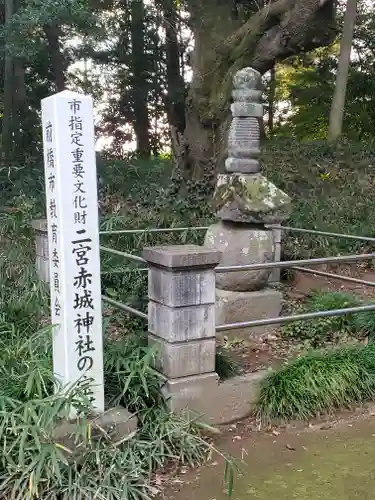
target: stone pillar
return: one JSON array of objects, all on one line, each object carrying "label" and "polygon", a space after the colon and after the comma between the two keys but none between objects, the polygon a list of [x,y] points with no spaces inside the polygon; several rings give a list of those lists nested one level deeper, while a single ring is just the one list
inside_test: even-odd
[{"label": "stone pillar", "polygon": [[205,400],[218,388],[218,379],[215,369],[216,342],[215,333],[215,267],[219,261],[220,255],[218,251],[194,245],[181,245],[149,248],[144,249],[143,255],[149,265],[148,291],[149,297],[148,316],[149,344],[157,346],[156,369],[166,378],[163,390],[172,411],[187,408],[206,413]]},{"label": "stone pillar", "polygon": [[48,228],[46,219],[32,220],[32,228],[34,229],[35,233],[36,259],[36,267],[39,278],[42,281],[49,282],[50,278],[49,274],[49,258],[48,235]]},{"label": "stone pillar", "polygon": [[[224,266],[273,262],[275,258],[276,243],[273,230],[265,227],[270,224],[279,224],[290,215],[290,197],[261,175],[259,162],[260,144],[259,118],[263,117],[263,109],[260,90],[261,74],[251,68],[244,68],[236,73],[233,80],[233,102],[231,106],[232,116],[228,139],[228,157],[225,162],[226,174],[219,174],[213,201],[220,222],[211,226],[206,233],[205,247],[221,251],[220,264]],[[216,317],[216,324],[232,323],[278,316],[281,310],[281,292],[269,287],[271,270],[261,269],[217,274],[216,283],[217,290]],[[269,332],[273,327],[258,327],[224,332],[224,336],[248,338]]]}]

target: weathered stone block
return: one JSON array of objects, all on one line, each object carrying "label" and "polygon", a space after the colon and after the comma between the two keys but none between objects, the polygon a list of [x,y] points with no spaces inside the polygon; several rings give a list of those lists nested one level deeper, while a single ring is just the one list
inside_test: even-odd
[{"label": "weathered stone block", "polygon": [[233,117],[244,117],[251,116],[260,118],[263,117],[263,105],[259,103],[238,101],[231,104],[231,111]]},{"label": "weathered stone block", "polygon": [[181,308],[173,308],[160,304],[156,302],[150,301],[148,307],[148,326],[149,332],[169,342],[184,342],[197,339],[211,338],[215,336],[215,305],[190,306]]},{"label": "weathered stone block", "polygon": [[189,409],[199,414],[203,419],[212,425],[217,425],[226,424],[238,421],[249,416],[253,410],[259,396],[260,386],[264,378],[269,372],[268,370],[263,370],[258,372],[232,378],[219,384],[217,378],[214,374],[183,379],[172,380],[169,384],[165,386],[165,394],[169,396],[169,406],[172,411],[178,411]]},{"label": "weathered stone block", "polygon": [[[243,90],[247,91],[252,90],[254,93],[254,89],[258,89],[260,85],[261,83],[261,73],[254,69],[250,67],[245,67],[235,73],[233,79],[233,85],[234,89],[239,90]],[[259,94],[259,99],[261,95],[261,92],[258,90]]]},{"label": "weathered stone block", "polygon": [[258,119],[253,117],[248,117],[244,118],[234,117],[230,126],[229,130],[227,150],[229,157],[240,158],[247,158],[258,157],[260,150],[259,144],[260,138],[260,132]]},{"label": "weathered stone block", "polygon": [[[220,222],[209,227],[205,237],[205,246],[211,248],[215,248],[221,252],[220,266],[246,265],[273,262],[274,258],[274,243],[272,230],[267,230],[257,229],[252,226],[243,224],[234,224]],[[221,289],[237,291],[247,291],[256,290],[266,286],[271,270],[267,269],[261,269],[259,270],[246,270],[224,273],[217,273],[216,278],[216,287]]]},{"label": "weathered stone block", "polygon": [[218,381],[218,377],[216,373],[209,373],[202,375],[197,375],[183,378],[167,380],[162,389],[165,397],[168,401],[168,404],[171,411],[178,411],[188,409],[196,411],[199,413],[207,413],[207,406],[205,405],[208,395],[217,394]]},{"label": "weathered stone block", "polygon": [[[225,160],[225,168],[227,172],[232,173],[242,173],[247,174],[258,173],[260,170],[260,165],[258,159],[244,158],[238,158],[230,157]],[[255,157],[255,152],[254,155]]]},{"label": "weathered stone block", "polygon": [[260,386],[266,375],[269,373],[267,369],[255,373],[251,373],[241,376],[234,377],[219,384],[216,393],[216,398],[211,397],[211,402],[208,394],[206,400],[208,421],[215,425],[221,425],[239,421],[250,416],[258,399],[260,390]]},{"label": "weathered stone block", "polygon": [[260,90],[251,89],[247,88],[242,88],[240,89],[236,89],[232,90],[232,97],[234,102],[261,102],[262,96],[262,91]]},{"label": "weathered stone block", "polygon": [[[124,408],[118,407],[109,410],[97,416],[88,418],[87,423],[91,428],[91,439],[95,440],[103,436],[103,429],[113,442],[117,442],[129,436],[137,430],[138,422],[136,417]],[[67,458],[75,458],[79,457],[81,449],[80,443],[84,442],[85,438],[81,433],[80,421],[66,421],[59,424],[54,431],[51,438],[57,443],[65,447],[69,452],[66,453]]]},{"label": "weathered stone block", "polygon": [[196,245],[170,245],[172,246],[152,247],[143,249],[143,257],[152,264],[163,267],[177,269],[202,267],[207,268],[216,266],[220,258],[219,252]]},{"label": "weathered stone block", "polygon": [[[166,269],[153,267],[149,270],[148,279],[148,289],[149,299],[167,306],[175,307],[210,304],[215,303],[215,273],[214,269],[191,272],[192,271],[182,271],[172,272]],[[217,251],[214,255],[218,255]]]},{"label": "weathered stone block", "polygon": [[36,268],[40,281],[50,282],[49,257],[48,229],[47,221],[46,219],[40,219],[36,220],[33,220],[31,224],[35,232],[36,265]]},{"label": "weathered stone block", "polygon": [[156,347],[155,368],[165,376],[172,379],[214,372],[215,368],[216,338],[188,342],[171,344],[153,335],[149,334],[149,346]]},{"label": "weathered stone block", "polygon": [[49,250],[48,235],[47,233],[43,233],[37,232],[36,235],[36,254],[41,257],[47,259],[49,258]]},{"label": "weathered stone block", "polygon": [[[277,317],[280,315],[282,304],[282,294],[278,291],[270,288],[253,292],[236,292],[216,289],[216,326],[227,324]],[[238,329],[234,329],[221,332],[217,332],[217,337],[221,338],[226,337],[230,339],[244,339],[248,340],[257,336],[267,334],[276,329],[277,325],[269,325],[265,326],[251,327]]]},{"label": "weathered stone block", "polygon": [[132,433],[137,430],[138,421],[136,416],[132,414],[125,408],[118,407],[116,408],[112,408],[101,414],[96,417],[93,423],[93,427],[101,428],[105,430],[107,434],[111,437],[113,441],[118,441],[128,436]]},{"label": "weathered stone block", "polygon": [[[275,250],[274,261],[276,262],[280,262],[281,260],[281,243],[282,233],[280,229],[272,229],[274,241]],[[269,277],[269,283],[280,283],[281,277],[281,272],[280,268],[273,268]]]},{"label": "weathered stone block", "polygon": [[31,221],[31,225],[34,230],[39,232],[46,233],[48,232],[48,226],[47,219],[35,219]]},{"label": "weathered stone block", "polygon": [[216,189],[214,195],[214,205],[220,218],[225,221],[248,223],[269,224],[279,223],[288,217],[291,211],[291,201],[288,195],[282,191],[260,174],[247,175],[246,174],[231,174],[219,174]]},{"label": "weathered stone block", "polygon": [[47,259],[37,255],[36,258],[36,268],[39,279],[49,284],[50,278],[49,259]]}]

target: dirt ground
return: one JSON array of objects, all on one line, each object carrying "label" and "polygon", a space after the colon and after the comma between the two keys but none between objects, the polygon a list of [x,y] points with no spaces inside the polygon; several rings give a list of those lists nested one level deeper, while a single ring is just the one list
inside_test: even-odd
[{"label": "dirt ground", "polygon": [[[215,444],[218,448],[237,460],[238,470],[235,476],[232,500],[267,500],[276,497],[280,500],[314,500],[318,498],[325,500],[375,499],[375,405],[369,405],[350,412],[344,412],[334,418],[327,417],[323,420],[315,420],[307,424],[293,423],[286,426],[260,429],[257,422],[249,420],[223,429],[223,437]],[[213,454],[212,458],[205,467],[198,469],[183,469],[175,477],[169,478],[169,484],[159,499],[164,500],[223,500],[228,498],[224,477],[224,462],[221,456]]]},{"label": "dirt ground", "polygon": [[[252,419],[221,428],[222,434],[214,443],[217,448],[235,458],[240,468],[235,476],[232,500],[267,500],[276,497],[280,500],[314,500],[318,498],[329,500],[357,500],[375,499],[375,403],[347,411],[334,416],[328,416],[305,423],[295,422],[287,425],[262,428],[256,420]],[[159,500],[223,500],[228,498],[224,477],[224,461],[222,456],[215,453],[205,467],[196,469],[182,468],[174,475],[167,474],[168,485]],[[256,343],[231,345],[232,354],[247,372],[278,365],[301,352],[303,348],[294,341],[281,340],[276,330]],[[369,300],[375,298],[375,287],[297,272],[292,281],[285,285],[284,292],[287,300],[301,300],[314,290],[339,291],[351,292]],[[375,282],[375,272],[363,266],[342,266],[334,268],[321,267],[317,269]]]},{"label": "dirt ground", "polygon": [[375,298],[375,271],[366,267],[365,265],[344,265],[339,266],[318,266],[314,269],[361,279],[370,282],[374,282],[374,286],[364,285],[336,279],[323,277],[315,275],[300,272],[296,272],[293,280],[288,285],[286,289],[289,298],[302,298],[308,294],[315,290],[338,291],[347,291],[358,295],[366,299],[371,299]]},{"label": "dirt ground", "polygon": [[[363,265],[323,266],[316,267],[317,270],[326,271],[367,281],[374,282],[374,287],[331,278],[322,277],[317,275],[296,272],[292,280],[284,285],[283,291],[286,302],[291,301],[302,300],[313,291],[343,291],[353,293],[366,300],[371,300],[375,298],[375,271],[367,268]],[[275,368],[287,360],[299,355],[306,347],[293,340],[279,338],[277,328],[272,333],[251,343],[241,342],[230,346],[232,355],[246,373],[253,372],[269,367]]]}]

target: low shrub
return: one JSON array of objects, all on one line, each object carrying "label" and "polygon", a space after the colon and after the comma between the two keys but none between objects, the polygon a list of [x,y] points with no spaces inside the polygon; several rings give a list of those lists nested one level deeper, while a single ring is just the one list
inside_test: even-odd
[{"label": "low shrub", "polygon": [[[150,480],[154,471],[175,460],[180,464],[195,465],[202,461],[214,447],[203,437],[205,433],[213,430],[192,417],[174,414],[168,411],[161,395],[159,378],[151,367],[153,353],[146,345],[141,335],[130,335],[117,341],[106,341],[105,346],[105,381],[106,399],[113,405],[124,405],[138,416],[139,427],[137,433],[117,444],[104,431],[98,439],[92,441],[90,426],[85,416],[89,408],[85,384],[80,384],[64,392],[53,394],[53,377],[51,359],[51,330],[46,329],[32,335],[13,324],[3,322],[0,326],[0,346],[2,353],[0,369],[0,445],[3,449],[0,464],[0,497],[8,500],[19,499],[64,500],[94,498],[101,500],[145,500],[151,498],[156,491]],[[54,436],[56,425],[68,416],[72,405],[81,411],[74,438],[79,452],[78,456],[58,442]]]},{"label": "low shrub", "polygon": [[258,417],[265,422],[277,420],[285,421],[294,419],[305,420],[323,413],[350,407],[351,405],[373,400],[375,396],[375,345],[364,346],[352,345],[324,351],[314,351],[287,363],[271,374],[263,381],[257,406]]},{"label": "low shrub", "polygon": [[240,364],[235,360],[233,358],[229,349],[225,347],[217,347],[216,351],[215,370],[221,380],[225,380],[240,374],[242,371]]},{"label": "low shrub", "polygon": [[[281,333],[283,337],[295,338],[304,341],[308,341],[313,348],[333,342],[338,342],[348,337],[365,337],[369,334],[369,330],[373,327],[375,328],[375,312],[367,313],[355,313],[342,316],[337,316],[316,318],[294,322],[286,325],[281,328]],[[300,304],[293,309],[296,314],[323,311],[328,310],[341,309],[363,305],[363,303],[359,298],[352,294],[341,292],[316,292],[309,297],[304,304]]]},{"label": "low shrub", "polygon": [[[35,330],[48,323],[48,297],[46,287],[36,280],[31,238],[26,238],[13,245],[8,237],[0,244],[0,347],[1,351],[0,372],[0,444],[2,451],[0,463],[0,498],[6,500],[84,500],[88,499],[109,500],[148,500],[156,494],[157,488],[153,483],[153,472],[172,463],[194,465],[204,460],[215,448],[205,436],[214,430],[189,415],[177,415],[168,411],[160,391],[161,380],[152,367],[154,353],[147,345],[147,339],[137,323],[129,323],[131,330],[125,330],[123,318],[117,318],[114,335],[110,335],[111,317],[105,316],[104,323],[106,341],[104,345],[105,393],[108,406],[123,405],[136,414],[138,421],[138,431],[120,442],[115,442],[103,431],[97,439],[92,440],[92,426],[88,423],[89,404],[85,382],[54,394],[51,327]],[[55,436],[56,426],[68,418],[72,406],[80,412],[73,438],[78,454],[64,446]],[[226,456],[227,480],[231,491],[233,480],[231,461]],[[7,235],[15,236],[14,230]]]},{"label": "low shrub", "polygon": [[[375,142],[344,142],[333,144],[323,141],[311,141],[301,142],[294,139],[270,140],[262,151],[261,159],[265,174],[279,187],[289,194],[293,201],[293,209],[288,225],[302,228],[364,236],[375,236],[375,213],[367,200],[374,198],[375,188],[374,179],[375,171],[374,164]],[[285,232],[283,238],[285,255],[289,258],[306,258],[344,254],[359,253],[367,250],[374,251],[374,244],[351,239],[337,238],[292,232]]]},{"label": "low shrub", "polygon": [[375,342],[375,311],[360,312],[362,313],[353,314],[352,321],[352,327],[355,331],[360,332],[364,336],[368,337],[369,344]]}]

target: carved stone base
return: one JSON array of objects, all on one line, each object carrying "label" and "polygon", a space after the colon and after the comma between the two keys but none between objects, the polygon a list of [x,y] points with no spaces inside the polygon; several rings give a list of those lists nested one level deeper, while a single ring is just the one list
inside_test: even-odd
[{"label": "carved stone base", "polygon": [[[277,317],[280,315],[282,304],[282,295],[279,291],[269,288],[260,291],[248,292],[238,292],[216,289],[216,326],[224,324],[235,323]],[[250,327],[217,332],[217,338],[227,338],[231,340],[237,339],[250,340],[255,337],[271,333],[278,329],[278,325],[266,325],[268,326]]]},{"label": "carved stone base", "polygon": [[[275,247],[274,243],[272,230],[268,230],[249,224],[237,224],[220,222],[209,227],[205,239],[204,247],[213,248],[221,252],[220,265],[225,266],[244,265],[268,263],[274,260]],[[266,286],[271,273],[271,269],[262,269],[258,270],[242,270],[234,272],[222,273],[217,273],[216,278],[216,286],[221,289],[239,291],[249,291],[261,289]]]}]

